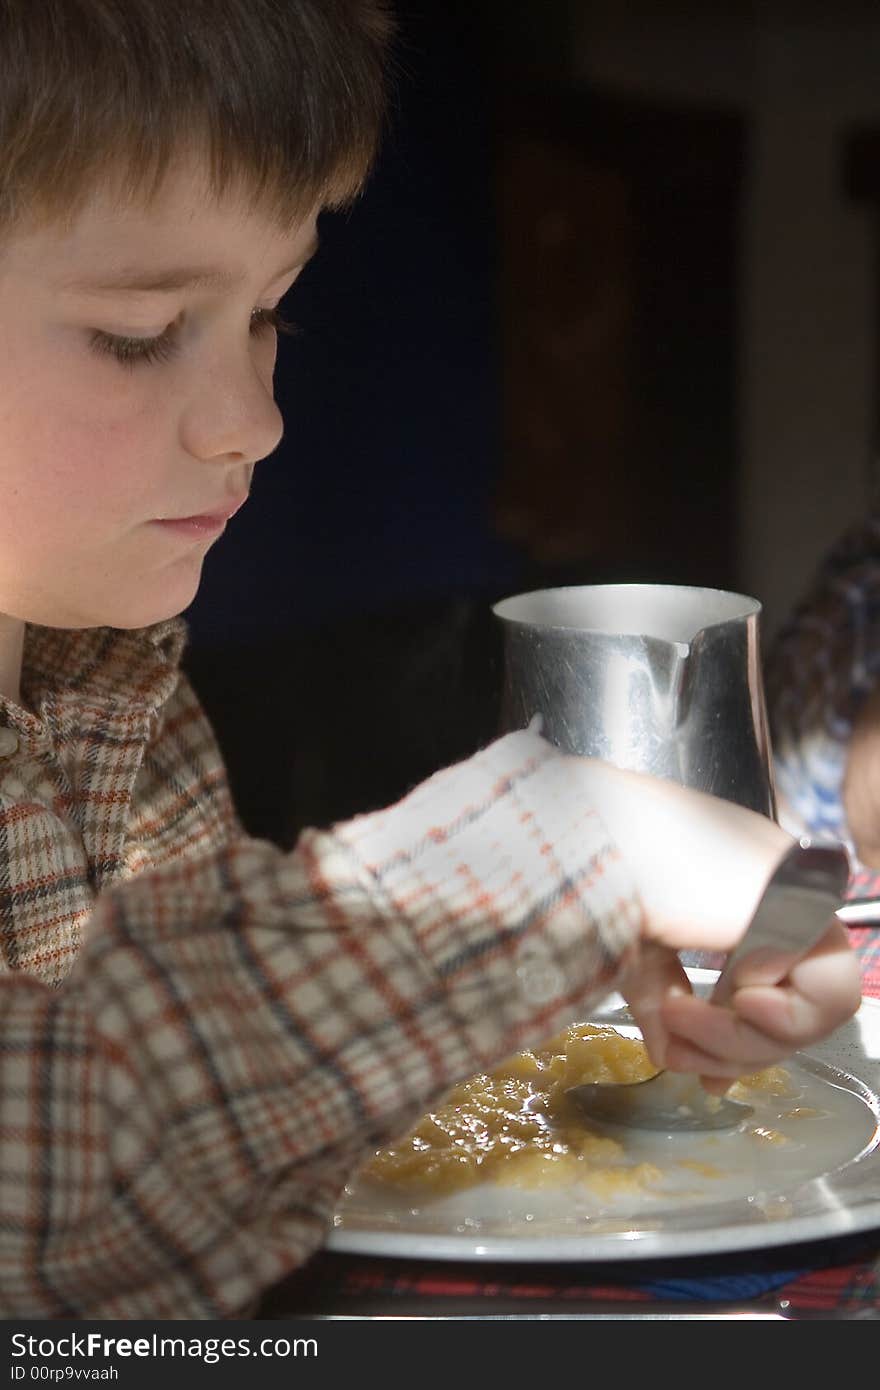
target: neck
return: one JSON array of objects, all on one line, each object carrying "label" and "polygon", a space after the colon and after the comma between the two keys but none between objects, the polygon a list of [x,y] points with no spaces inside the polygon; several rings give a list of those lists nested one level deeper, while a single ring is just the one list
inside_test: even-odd
[{"label": "neck", "polygon": [[22,667],[25,625],[21,620],[0,614],[0,695],[16,703],[20,703],[20,686]]}]

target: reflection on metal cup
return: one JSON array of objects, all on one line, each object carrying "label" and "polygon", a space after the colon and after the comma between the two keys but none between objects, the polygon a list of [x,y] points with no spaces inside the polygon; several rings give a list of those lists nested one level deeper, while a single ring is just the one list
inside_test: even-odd
[{"label": "reflection on metal cup", "polygon": [[505,732],[523,727],[540,714],[544,736],[566,751],[599,758],[619,766],[663,777],[726,798],[776,819],[776,804],[759,646],[760,603],[752,597],[721,590],[661,584],[615,584],[546,589],[510,597],[494,605],[493,611],[504,625],[504,684],[501,720]]}]

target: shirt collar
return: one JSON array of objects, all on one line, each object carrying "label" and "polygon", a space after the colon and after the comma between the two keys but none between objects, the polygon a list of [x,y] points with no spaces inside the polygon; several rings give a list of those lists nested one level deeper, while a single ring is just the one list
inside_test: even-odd
[{"label": "shirt collar", "polygon": [[22,680],[23,698],[32,711],[44,709],[47,701],[106,702],[150,712],[159,709],[170,697],[177,684],[181,657],[186,641],[187,629],[183,618],[173,618],[146,628],[127,630],[108,628],[67,630],[28,625],[25,638]]}]

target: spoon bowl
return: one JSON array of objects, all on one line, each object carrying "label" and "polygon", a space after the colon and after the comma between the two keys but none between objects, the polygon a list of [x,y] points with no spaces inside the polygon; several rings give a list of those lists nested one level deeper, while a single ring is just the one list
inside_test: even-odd
[{"label": "spoon bowl", "polygon": [[588,1083],[569,1088],[567,1092],[589,1119],[613,1125],[672,1133],[686,1131],[708,1131],[736,1127],[755,1113],[753,1106],[723,1097],[716,1097],[705,1091],[696,1076],[662,1071],[653,1077],[641,1082],[620,1084]]}]

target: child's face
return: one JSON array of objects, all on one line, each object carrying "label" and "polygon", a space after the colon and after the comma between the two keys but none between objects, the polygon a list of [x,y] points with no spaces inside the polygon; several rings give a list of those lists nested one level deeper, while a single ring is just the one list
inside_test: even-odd
[{"label": "child's face", "polygon": [[[267,318],[315,248],[317,210],[286,234],[239,202],[212,200],[196,163],[178,166],[149,210],[115,205],[108,195],[96,195],[70,228],[55,225],[16,232],[0,244],[0,614],[57,627],[141,626],[181,612],[196,593],[204,556],[223,528],[225,518],[246,499],[255,463],[278,445],[283,427],[271,392],[277,338]],[[225,277],[184,285],[170,283],[178,271]],[[165,289],[113,287],[134,280],[167,281]]]}]

